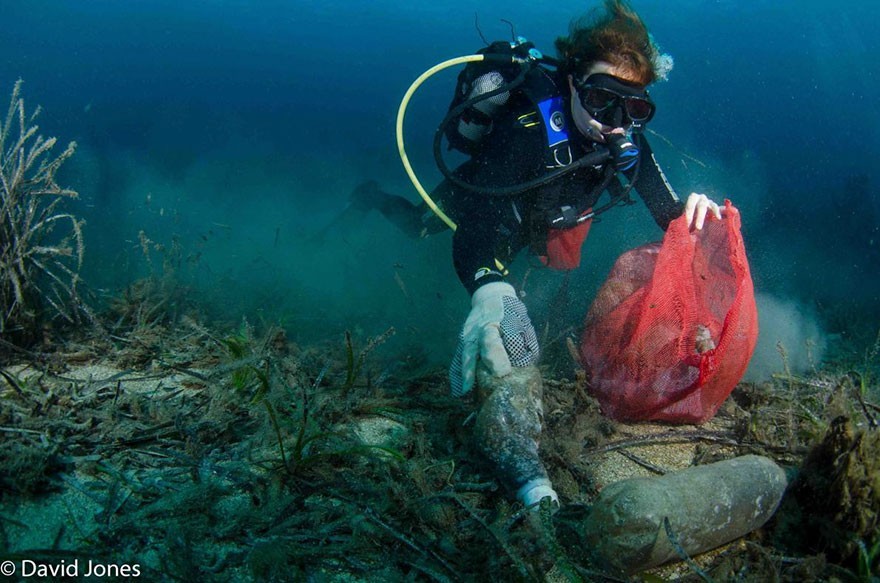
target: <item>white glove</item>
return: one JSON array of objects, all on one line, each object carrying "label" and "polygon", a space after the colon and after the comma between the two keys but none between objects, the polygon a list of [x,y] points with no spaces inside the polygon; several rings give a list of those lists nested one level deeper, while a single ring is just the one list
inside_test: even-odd
[{"label": "white glove", "polygon": [[463,327],[456,352],[449,370],[452,395],[458,397],[467,394],[473,387],[475,381],[477,358],[481,357],[491,373],[500,377],[510,373],[512,366],[523,367],[534,364],[538,360],[539,350],[536,334],[528,316],[526,308],[511,285],[503,282],[492,282],[477,289],[472,298],[472,309]]}]

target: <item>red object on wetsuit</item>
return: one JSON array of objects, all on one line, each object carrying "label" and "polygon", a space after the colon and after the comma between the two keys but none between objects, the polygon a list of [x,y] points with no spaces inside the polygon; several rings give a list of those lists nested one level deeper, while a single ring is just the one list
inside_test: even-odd
[{"label": "red object on wetsuit", "polygon": [[607,415],[622,422],[655,420],[677,423],[702,423],[712,418],[744,374],[757,342],[758,324],[753,285],[740,230],[742,218],[728,200],[722,221],[708,216],[703,230],[690,232],[684,216],[672,221],[662,241],[633,249],[620,256],[589,310],[581,345],[581,357],[590,377],[590,389]]},{"label": "red object on wetsuit", "polygon": [[572,228],[566,229],[550,229],[547,236],[546,247],[546,255],[540,257],[543,264],[548,267],[559,270],[571,270],[577,268],[580,263],[582,246],[589,232],[592,219],[588,219]]}]

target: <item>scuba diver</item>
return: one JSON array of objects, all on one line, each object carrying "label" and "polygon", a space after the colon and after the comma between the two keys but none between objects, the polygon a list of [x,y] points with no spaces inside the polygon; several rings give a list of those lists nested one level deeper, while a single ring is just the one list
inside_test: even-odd
[{"label": "scuba diver", "polygon": [[[471,306],[449,372],[453,396],[470,394],[476,381],[478,359],[493,377],[503,379],[537,363],[540,347],[526,308],[507,278],[506,266],[520,250],[529,247],[551,268],[570,270],[580,265],[580,249],[594,217],[630,200],[631,191],[638,193],[661,230],[684,212],[691,227],[700,230],[709,214],[721,220],[721,208],[703,194],[692,193],[684,204],[666,180],[642,131],[656,112],[647,88],[654,80],[665,79],[672,65],[671,57],[661,54],[640,17],[622,0],[605,0],[603,7],[572,23],[568,36],[556,39],[557,59],[546,58],[524,39],[494,43],[478,52],[484,59],[469,62],[459,76],[455,97],[434,141],[435,157],[445,178],[420,206],[383,191],[374,181],[363,184],[354,190],[350,207],[364,212],[375,208],[411,237],[425,236],[453,226],[453,263],[460,281],[471,295]],[[524,505],[534,505],[546,497],[558,506],[558,497],[537,452],[542,422],[541,390],[514,381],[482,399],[475,436],[482,452],[493,464],[500,480]],[[450,146],[469,158],[452,171],[446,165],[439,145],[444,135]],[[399,131],[401,154],[407,166]]]}]

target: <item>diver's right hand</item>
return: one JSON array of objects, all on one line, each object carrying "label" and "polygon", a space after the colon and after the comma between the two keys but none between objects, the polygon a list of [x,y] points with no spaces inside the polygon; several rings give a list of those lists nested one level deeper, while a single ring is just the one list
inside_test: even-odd
[{"label": "diver's right hand", "polygon": [[491,373],[499,377],[508,374],[513,366],[524,367],[536,363],[539,356],[537,337],[524,305],[510,284],[496,281],[478,288],[472,298],[472,309],[463,327],[456,352],[449,370],[452,396],[460,397],[471,391],[475,382],[477,359],[481,357]]},{"label": "diver's right hand", "polygon": [[705,194],[695,193],[691,193],[685,204],[684,214],[689,227],[696,230],[702,230],[706,219],[710,215],[721,221],[724,207],[719,205],[710,199]]}]

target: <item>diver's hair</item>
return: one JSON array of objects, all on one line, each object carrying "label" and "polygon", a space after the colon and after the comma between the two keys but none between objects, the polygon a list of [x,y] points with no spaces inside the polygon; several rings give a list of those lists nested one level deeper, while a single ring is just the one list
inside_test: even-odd
[{"label": "diver's hair", "polygon": [[666,71],[656,71],[655,66],[660,55],[644,23],[635,11],[623,0],[604,0],[604,12],[597,8],[571,23],[568,36],[556,38],[555,45],[560,62],[560,71],[564,74],[571,74],[577,78],[584,76],[595,62],[604,61],[627,72],[632,79],[642,85],[649,85]]}]

